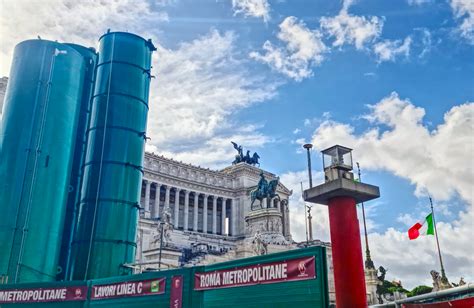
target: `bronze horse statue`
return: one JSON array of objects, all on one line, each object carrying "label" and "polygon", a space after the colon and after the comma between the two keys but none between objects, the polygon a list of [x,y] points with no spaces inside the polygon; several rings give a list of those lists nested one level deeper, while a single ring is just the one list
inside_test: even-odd
[{"label": "bronze horse statue", "polygon": [[235,165],[239,163],[244,162],[251,165],[256,165],[260,166],[259,159],[260,157],[256,151],[251,157],[249,149],[245,155],[244,156],[243,151],[243,147],[234,142],[230,141],[232,142],[234,149],[239,153],[235,156],[235,160],[231,163]]},{"label": "bronze horse statue", "polygon": [[263,191],[258,187],[254,189],[250,192],[251,200],[251,209],[253,209],[253,205],[256,199],[260,201],[260,208],[263,209],[262,202],[263,199],[267,198],[270,200],[275,197],[279,198],[278,194],[276,194],[276,190],[279,180],[280,179],[274,179],[276,180],[271,180]]}]

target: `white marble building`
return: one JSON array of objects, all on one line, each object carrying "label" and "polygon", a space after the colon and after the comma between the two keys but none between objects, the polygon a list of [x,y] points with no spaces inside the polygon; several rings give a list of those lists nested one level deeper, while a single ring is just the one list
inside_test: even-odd
[{"label": "white marble building", "polygon": [[[167,268],[208,264],[257,255],[307,247],[306,243],[295,243],[291,238],[289,212],[291,208],[289,201],[292,192],[280,182],[276,190],[278,197],[260,206],[257,200],[251,210],[250,192],[257,187],[262,170],[267,181],[277,179],[276,175],[245,163],[230,166],[219,171],[215,171],[187,164],[145,152],[144,171],[141,196],[141,211],[137,233],[136,271],[141,272],[148,269]],[[329,291],[330,301],[334,302],[335,298],[331,248],[329,243],[313,240],[308,246],[323,246],[327,247]],[[159,262],[161,233],[159,228],[162,220],[164,229],[161,262]]]},{"label": "white marble building", "polygon": [[[294,245],[290,234],[289,197],[292,193],[282,183],[278,184],[276,192],[279,197],[271,200],[268,205],[264,202],[260,210],[258,199],[254,205],[254,212],[250,208],[250,190],[255,189],[260,177],[261,169],[245,163],[230,166],[220,171],[215,171],[187,164],[145,152],[144,171],[141,199],[141,212],[138,229],[136,262],[150,268],[156,268],[160,241],[160,221],[165,222],[162,258],[162,267],[173,267],[185,264],[199,264],[215,262],[257,254],[252,249],[256,232],[264,238],[270,252],[291,249]],[[263,171],[265,177],[268,181],[278,178],[274,174]],[[193,258],[198,255],[202,258]]]}]

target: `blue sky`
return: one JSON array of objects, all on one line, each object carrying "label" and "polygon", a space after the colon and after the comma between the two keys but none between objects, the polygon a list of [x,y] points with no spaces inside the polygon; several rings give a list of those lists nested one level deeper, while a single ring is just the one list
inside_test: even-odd
[{"label": "blue sky", "polygon": [[[361,163],[364,181],[381,186],[381,198],[367,204],[370,236],[375,264],[389,267],[388,278],[401,280],[409,287],[430,282],[429,270],[438,267],[432,237],[410,242],[406,236],[407,227],[423,218],[428,209],[428,192],[434,197],[448,276],[455,282],[461,276],[474,281],[474,245],[470,238],[473,232],[472,188],[474,180],[473,140],[474,86],[474,3],[470,0],[361,0],[357,1],[317,0],[163,0],[71,1],[67,0],[23,1],[8,0],[0,2],[0,74],[7,76],[14,45],[23,40],[37,37],[96,46],[98,37],[108,29],[133,32],[153,39],[158,47],[154,57],[154,73],[157,77],[152,83],[148,133],[152,139],[146,149],[180,160],[216,169],[229,165],[235,155],[230,140],[260,154],[263,168],[281,176],[282,182],[295,192],[292,198],[292,225],[294,239],[304,239],[303,203],[300,197],[299,182],[306,182],[306,155],[300,146],[305,142],[315,143],[315,149],[312,154],[315,182],[321,181],[320,149],[338,143],[354,148],[353,158]],[[327,209],[323,206],[314,206],[315,237],[329,241]],[[400,262],[393,255],[406,257],[412,261]]]}]

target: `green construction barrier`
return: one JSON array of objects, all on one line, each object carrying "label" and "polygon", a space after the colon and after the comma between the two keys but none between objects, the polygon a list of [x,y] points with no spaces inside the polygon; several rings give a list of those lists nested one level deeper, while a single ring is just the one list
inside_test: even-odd
[{"label": "green construction barrier", "polygon": [[329,304],[328,294],[327,275],[326,252],[324,247],[309,247],[311,248],[301,249],[255,257],[248,258],[206,266],[204,271],[209,272],[227,270],[234,268],[251,267],[252,265],[259,264],[263,267],[268,264],[291,260],[305,260],[314,256],[315,278],[307,277],[296,277],[297,279],[273,283],[262,283],[246,286],[217,288],[204,291],[194,291],[203,293],[203,307],[257,307],[261,308],[266,307],[294,307],[296,303],[298,308],[309,307],[327,307]]},{"label": "green construction barrier", "polygon": [[[178,269],[134,275],[97,279],[84,282],[45,283],[10,285],[0,285],[0,307],[7,307],[177,307],[296,307],[328,307],[328,297],[326,251],[324,247],[312,247],[300,249],[205,266]],[[33,301],[47,298],[53,296],[61,296],[55,301],[38,303]],[[12,303],[12,296],[16,299],[20,298],[21,303]]]},{"label": "green construction barrier", "polygon": [[[87,307],[88,286],[89,282],[87,281],[73,281],[69,282],[59,282],[37,283],[25,283],[13,285],[0,285],[0,307],[29,307],[40,308],[44,307],[61,308],[76,308]],[[18,296],[24,297],[23,295],[30,297],[21,302],[17,303],[7,303],[13,300]],[[55,299],[49,298],[52,296],[60,295],[57,297],[64,297],[69,300],[64,301],[57,298]],[[51,294],[54,289],[55,294]],[[21,292],[21,295],[20,295],[16,292]]]}]

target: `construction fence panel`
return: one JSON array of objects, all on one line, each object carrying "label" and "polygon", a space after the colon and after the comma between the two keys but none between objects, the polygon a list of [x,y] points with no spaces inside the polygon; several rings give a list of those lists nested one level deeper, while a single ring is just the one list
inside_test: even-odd
[{"label": "construction fence panel", "polygon": [[292,307],[328,307],[328,294],[326,252],[324,247],[312,247],[209,265],[146,273],[142,274],[81,281],[21,284],[0,284],[0,308],[33,307],[143,307],[194,307],[198,308],[217,307],[270,307],[275,308]]}]

